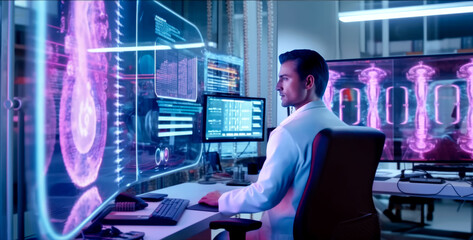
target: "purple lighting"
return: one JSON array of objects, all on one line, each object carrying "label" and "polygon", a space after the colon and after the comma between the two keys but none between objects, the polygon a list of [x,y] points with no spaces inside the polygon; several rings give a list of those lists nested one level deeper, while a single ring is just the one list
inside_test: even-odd
[{"label": "purple lighting", "polygon": [[434,95],[435,101],[435,120],[437,124],[445,124],[440,120],[439,113],[439,104],[440,106],[439,97],[439,89],[442,88],[450,87],[454,89],[455,89],[456,102],[455,103],[455,111],[456,111],[455,115],[455,119],[456,120],[449,124],[455,124],[459,123],[460,119],[460,109],[459,111],[460,105],[460,88],[456,85],[451,84],[447,85],[439,85],[435,87]]},{"label": "purple lighting", "polygon": [[[386,89],[386,121],[387,123],[392,125],[393,123],[390,109],[392,108],[391,97],[392,92],[394,88],[391,86]],[[404,90],[404,102],[402,105],[404,109],[404,121],[399,124],[403,125],[406,124],[408,121],[408,115],[409,117],[408,110],[409,105],[408,102],[408,91],[407,87],[402,86],[399,88]]]},{"label": "purple lighting", "polygon": [[409,147],[412,150],[420,154],[420,156],[423,160],[423,153],[427,152],[431,150],[435,147],[435,142],[428,134],[428,118],[426,106],[427,93],[428,93],[427,83],[435,73],[435,70],[431,67],[423,64],[422,60],[419,64],[409,69],[409,70],[406,74],[406,78],[410,81],[415,82],[415,93],[417,101],[417,105],[415,119],[415,131],[413,136],[408,139]]},{"label": "purple lighting", "polygon": [[95,186],[84,192],[76,202],[73,207],[67,219],[63,230],[63,234],[66,234],[70,232],[83,222],[86,218],[90,216],[94,210],[98,208],[103,202],[98,190]]},{"label": "purple lighting", "polygon": [[466,135],[459,136],[458,142],[462,150],[469,153],[473,158],[473,100],[473,58],[470,62],[461,66],[457,73],[457,77],[466,79],[467,83],[467,92],[469,104],[468,106],[467,121],[467,131]]},{"label": "purple lighting", "polygon": [[368,98],[369,106],[367,118],[367,126],[378,129],[380,129],[381,123],[380,125],[380,120],[378,112],[378,103],[380,91],[380,87],[379,85],[387,75],[386,71],[380,68],[376,67],[373,62],[370,67],[365,69],[358,75],[359,81],[367,85],[367,90],[366,90]]},{"label": "purple lighting", "polygon": [[327,84],[325,92],[323,96],[323,100],[327,108],[332,111],[332,102],[333,98],[334,90],[333,84],[341,77],[341,74],[340,73],[335,71],[329,70],[329,80]]},{"label": "purple lighting", "polygon": [[102,161],[105,145],[107,126],[106,93],[108,66],[108,60],[105,53],[88,53],[87,49],[94,48],[107,47],[110,39],[110,32],[108,28],[108,17],[105,11],[104,1],[71,1],[69,13],[67,17],[67,34],[65,38],[65,52],[69,57],[63,79],[59,118],[60,142],[64,162],[67,171],[73,183],[80,187],[85,187],[96,180]]}]

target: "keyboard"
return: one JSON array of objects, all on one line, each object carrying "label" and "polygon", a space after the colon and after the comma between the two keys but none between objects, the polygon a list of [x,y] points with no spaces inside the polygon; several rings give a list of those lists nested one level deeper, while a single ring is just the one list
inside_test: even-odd
[{"label": "keyboard", "polygon": [[150,219],[156,224],[152,225],[176,225],[178,221],[189,204],[189,200],[184,199],[172,198],[164,198],[163,200],[154,211]]},{"label": "keyboard", "polygon": [[186,199],[170,198],[164,198],[154,210],[153,208],[152,213],[142,214],[143,210],[137,211],[136,214],[131,214],[130,212],[123,214],[123,212],[113,212],[105,217],[101,222],[105,224],[128,225],[176,225],[187,207],[190,201]]}]

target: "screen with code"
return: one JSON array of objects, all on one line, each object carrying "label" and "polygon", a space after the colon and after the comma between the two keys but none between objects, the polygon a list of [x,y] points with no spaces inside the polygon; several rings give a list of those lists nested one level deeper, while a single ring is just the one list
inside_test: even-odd
[{"label": "screen with code", "polygon": [[239,58],[233,56],[227,55],[222,55],[211,53],[206,53],[205,76],[205,91],[212,93],[219,93],[240,95],[242,89],[241,85],[243,77],[243,60]]},{"label": "screen with code", "polygon": [[204,121],[204,142],[249,141],[264,141],[264,120],[265,114],[264,110],[265,106],[265,99],[261,98],[237,97],[231,96],[205,95],[204,104],[205,102]]}]

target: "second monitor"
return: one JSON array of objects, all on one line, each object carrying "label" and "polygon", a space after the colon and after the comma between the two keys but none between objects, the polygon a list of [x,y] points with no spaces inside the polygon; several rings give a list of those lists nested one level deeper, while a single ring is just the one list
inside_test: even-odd
[{"label": "second monitor", "polygon": [[204,127],[203,142],[225,142],[248,141],[264,141],[265,105],[265,98],[256,98],[235,96],[215,95],[205,95],[204,98]]}]

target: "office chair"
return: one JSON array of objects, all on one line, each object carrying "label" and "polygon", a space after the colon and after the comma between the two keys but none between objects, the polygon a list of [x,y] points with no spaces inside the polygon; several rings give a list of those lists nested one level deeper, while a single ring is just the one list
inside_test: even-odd
[{"label": "office chair", "polygon": [[[313,142],[311,168],[307,183],[296,213],[293,229],[293,239],[380,239],[380,229],[378,217],[372,198],[372,187],[376,170],[383,150],[385,137],[383,133],[373,128],[349,126],[322,130],[318,133]],[[237,220],[232,219],[229,225],[225,225],[225,220],[210,224],[210,229],[223,228],[230,232],[230,239],[235,240],[231,232],[239,232],[238,239],[244,239],[246,231],[255,230],[246,224],[246,228],[242,229],[235,227]]]}]

